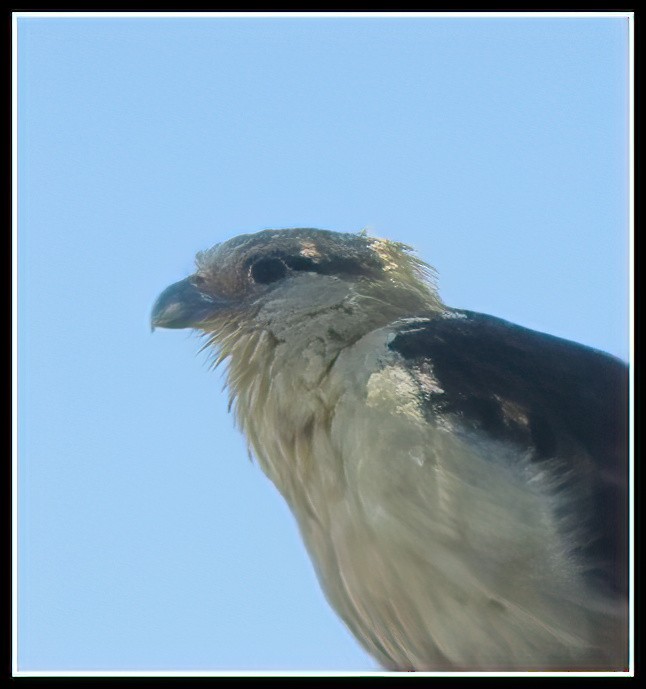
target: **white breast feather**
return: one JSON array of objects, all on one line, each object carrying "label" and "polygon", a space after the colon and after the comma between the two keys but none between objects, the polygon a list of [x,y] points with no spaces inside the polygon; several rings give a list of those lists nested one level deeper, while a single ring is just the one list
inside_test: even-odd
[{"label": "white breast feather", "polygon": [[[340,353],[331,364],[326,342],[319,338],[300,350],[298,362],[289,362],[290,345],[276,347],[269,381],[248,384],[249,391],[265,386],[261,409],[253,392],[239,392],[238,416],[262,467],[290,503],[328,599],[355,634],[384,665],[395,669],[564,669],[605,667],[604,645],[610,646],[618,628],[608,616],[587,606],[584,586],[558,531],[551,488],[528,461],[519,461],[516,449],[447,432],[446,419],[435,424],[424,417],[419,389],[409,370],[387,348],[392,328],[374,331]],[[431,375],[426,384],[437,393],[442,389]]]}]

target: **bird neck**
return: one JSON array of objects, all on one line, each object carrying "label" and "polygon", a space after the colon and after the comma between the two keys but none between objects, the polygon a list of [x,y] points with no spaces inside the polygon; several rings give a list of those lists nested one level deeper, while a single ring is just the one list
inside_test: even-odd
[{"label": "bird neck", "polygon": [[259,313],[252,328],[238,332],[227,340],[228,372],[228,386],[237,421],[247,438],[262,468],[291,503],[305,481],[310,485],[323,484],[334,472],[318,476],[325,464],[311,462],[310,449],[313,445],[320,447],[329,442],[326,429],[337,401],[344,393],[344,379],[330,374],[340,353],[370,333],[398,319],[428,314],[439,309],[435,303],[416,294],[395,294],[392,289],[385,293],[350,290],[340,299],[308,309],[292,308],[286,317],[285,309],[276,307],[276,319],[269,306]]}]

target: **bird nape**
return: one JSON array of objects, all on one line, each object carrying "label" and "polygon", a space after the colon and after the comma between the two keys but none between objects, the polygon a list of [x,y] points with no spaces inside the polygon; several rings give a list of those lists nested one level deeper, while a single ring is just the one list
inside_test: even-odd
[{"label": "bird nape", "polygon": [[195,274],[165,289],[152,309],[152,327],[199,329],[216,365],[226,360],[228,389],[237,420],[258,462],[290,505],[328,601],[367,650],[389,671],[460,671],[624,671],[628,664],[627,366],[621,361],[594,349],[518,326],[498,318],[445,306],[438,295],[432,269],[403,244],[375,237],[309,229],[267,230],[238,236],[197,255]]}]

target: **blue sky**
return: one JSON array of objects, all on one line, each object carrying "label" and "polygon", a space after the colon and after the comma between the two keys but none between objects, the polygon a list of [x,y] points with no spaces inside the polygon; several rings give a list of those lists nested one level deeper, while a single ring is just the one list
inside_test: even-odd
[{"label": "blue sky", "polygon": [[365,670],[378,669],[326,604],[290,513],[275,489],[247,456],[244,440],[233,427],[219,375],[208,370],[196,338],[183,331],[149,331],[149,309],[161,289],[192,271],[194,253],[241,232],[300,226],[373,233],[412,244],[439,272],[440,295],[451,306],[480,310],[628,358],[628,25],[626,19],[442,18],[174,18],[22,18],[18,19],[19,515],[19,670]]}]

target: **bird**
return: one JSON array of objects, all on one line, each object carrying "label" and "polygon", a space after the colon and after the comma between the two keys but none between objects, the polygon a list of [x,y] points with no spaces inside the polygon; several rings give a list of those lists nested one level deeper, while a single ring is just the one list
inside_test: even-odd
[{"label": "bird", "polygon": [[312,228],[292,228],[243,233],[196,254],[195,273],[163,290],[152,308],[151,328],[191,328],[202,336],[213,368],[224,362],[230,407],[256,461],[289,504],[327,600],[359,642],[387,672],[468,671],[626,671],[629,662],[628,365],[607,353],[492,316],[445,305],[439,295],[436,271],[406,244],[360,232],[348,233]]}]

